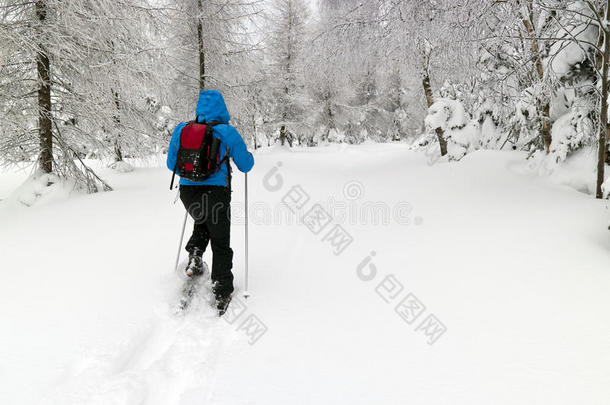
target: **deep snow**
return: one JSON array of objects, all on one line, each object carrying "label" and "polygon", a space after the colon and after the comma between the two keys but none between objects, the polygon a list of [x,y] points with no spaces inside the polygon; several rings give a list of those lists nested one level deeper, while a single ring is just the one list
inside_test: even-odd
[{"label": "deep snow", "polygon": [[[428,164],[424,154],[396,145],[335,146],[291,151],[279,149],[257,152],[255,169],[250,176],[250,299],[237,301],[230,318],[220,321],[202,299],[183,318],[172,315],[181,281],[172,271],[183,211],[168,188],[170,173],[162,167],[138,168],[131,173],[101,172],[116,187],[114,192],[53,199],[27,209],[10,200],[0,203],[0,404],[346,404],[397,403],[432,404],[606,404],[610,394],[610,269],[610,239],[607,227],[607,204],[530,173],[521,154],[485,151],[468,154],[461,162]],[[243,175],[234,178],[234,224],[232,232],[237,283],[243,287]],[[319,202],[331,216],[329,224],[316,235],[321,223],[307,220],[302,223],[281,202],[305,202],[304,213]],[[426,309],[409,325],[395,310],[404,297],[416,297]],[[337,255],[326,234],[339,223],[353,241]],[[23,174],[0,174],[0,198],[4,198],[24,178]],[[447,328],[431,335],[423,323],[431,315]],[[393,210],[389,218],[372,225],[372,208]],[[400,309],[409,321],[419,311]]]}]

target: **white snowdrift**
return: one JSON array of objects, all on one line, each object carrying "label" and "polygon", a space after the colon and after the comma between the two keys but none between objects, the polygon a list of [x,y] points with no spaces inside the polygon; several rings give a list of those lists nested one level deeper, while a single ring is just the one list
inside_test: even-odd
[{"label": "white snowdrift", "polygon": [[38,172],[28,178],[0,204],[6,207],[31,207],[35,205],[42,205],[68,198],[69,195],[75,191],[75,182],[64,180],[53,174],[43,173]]},{"label": "white snowdrift", "polygon": [[135,169],[132,165],[125,161],[117,161],[109,165],[109,167],[120,173],[127,173],[131,172]]}]

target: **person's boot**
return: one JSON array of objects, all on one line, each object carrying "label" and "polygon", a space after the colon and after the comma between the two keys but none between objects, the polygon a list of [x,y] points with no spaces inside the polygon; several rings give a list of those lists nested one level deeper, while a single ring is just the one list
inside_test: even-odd
[{"label": "person's boot", "polygon": [[206,266],[202,259],[203,251],[198,248],[195,248],[189,252],[189,261],[186,268],[185,272],[188,277],[196,277],[204,274]]},{"label": "person's boot", "polygon": [[226,311],[232,299],[231,293],[227,293],[227,289],[222,286],[218,281],[214,281],[212,285],[212,290],[214,294],[216,302],[216,307],[218,312],[218,316],[222,316]]},{"label": "person's boot", "polygon": [[222,316],[227,310],[230,303],[232,299],[232,295],[230,294],[227,296],[216,295],[216,306],[218,313],[218,317]]}]

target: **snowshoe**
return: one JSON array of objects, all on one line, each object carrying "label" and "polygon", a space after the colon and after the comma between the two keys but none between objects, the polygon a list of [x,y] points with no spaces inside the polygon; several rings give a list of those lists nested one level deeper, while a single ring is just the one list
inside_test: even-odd
[{"label": "snowshoe", "polygon": [[216,307],[218,312],[218,316],[220,317],[224,315],[227,310],[230,303],[232,299],[232,295],[229,295],[225,297],[219,296],[216,297]]},{"label": "snowshoe", "polygon": [[189,253],[189,260],[185,270],[186,275],[191,278],[200,276],[204,274],[207,270],[207,264],[204,262],[202,256],[204,252],[199,249],[195,248],[192,252]]},{"label": "snowshoe", "polygon": [[185,272],[186,278],[183,283],[179,304],[176,313],[183,313],[188,309],[198,292],[203,288],[206,283],[204,279],[203,275],[209,272],[209,268],[202,258],[202,252],[195,248],[195,251],[189,255],[189,261],[186,267]]},{"label": "snowshoe", "polygon": [[198,291],[202,288],[203,282],[202,278],[198,276],[188,277],[185,281],[182,288],[181,295],[176,313],[182,313],[186,311],[190,306]]}]

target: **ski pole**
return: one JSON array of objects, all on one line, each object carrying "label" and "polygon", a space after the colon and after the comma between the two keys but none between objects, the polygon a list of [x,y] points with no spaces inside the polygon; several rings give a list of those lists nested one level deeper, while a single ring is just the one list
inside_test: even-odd
[{"label": "ski pole", "polygon": [[180,239],[177,255],[175,263],[175,272],[179,271],[178,270],[179,261],[184,235],[185,230],[188,217],[188,212],[189,211],[185,210],[185,214]]},{"label": "ski pole", "polygon": [[245,290],[243,294],[244,298],[248,298],[250,294],[248,288],[248,264],[249,260],[248,255],[248,176],[245,172]]}]

